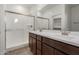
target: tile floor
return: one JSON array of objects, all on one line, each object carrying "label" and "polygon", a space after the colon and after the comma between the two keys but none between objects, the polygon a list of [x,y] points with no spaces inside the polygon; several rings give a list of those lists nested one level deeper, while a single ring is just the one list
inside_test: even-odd
[{"label": "tile floor", "polygon": [[32,52],[31,52],[29,47],[25,47],[23,48],[18,49],[11,51],[7,52],[6,55],[33,55]]}]

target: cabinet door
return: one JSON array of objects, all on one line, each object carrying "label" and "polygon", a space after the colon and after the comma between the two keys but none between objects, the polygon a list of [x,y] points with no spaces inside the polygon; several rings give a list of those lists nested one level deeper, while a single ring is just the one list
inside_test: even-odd
[{"label": "cabinet door", "polygon": [[65,54],[55,49],[54,50],[55,55],[65,55]]},{"label": "cabinet door", "polygon": [[32,50],[33,54],[36,54],[36,39],[32,38],[33,40],[32,46]]},{"label": "cabinet door", "polygon": [[47,45],[43,44],[42,49],[42,54],[45,55],[54,55],[54,49],[51,47]]},{"label": "cabinet door", "polygon": [[32,50],[32,45],[33,41],[32,43],[32,37],[29,36],[29,45],[31,52]]},{"label": "cabinet door", "polygon": [[37,49],[41,50],[41,41],[38,41],[37,39]]},{"label": "cabinet door", "polygon": [[38,50],[37,48],[37,55],[41,55],[41,50]]}]

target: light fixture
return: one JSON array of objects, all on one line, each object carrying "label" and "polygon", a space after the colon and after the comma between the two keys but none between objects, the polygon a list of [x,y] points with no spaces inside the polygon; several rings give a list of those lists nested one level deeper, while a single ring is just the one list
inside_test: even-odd
[{"label": "light fixture", "polygon": [[14,23],[17,23],[19,21],[16,17],[16,19],[14,19]]}]

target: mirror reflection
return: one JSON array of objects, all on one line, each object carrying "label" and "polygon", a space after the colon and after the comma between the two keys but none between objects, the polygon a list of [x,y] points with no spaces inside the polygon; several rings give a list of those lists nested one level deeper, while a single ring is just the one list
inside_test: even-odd
[{"label": "mirror reflection", "polygon": [[[37,16],[44,17],[44,18],[48,18],[49,19],[49,23],[48,23],[50,31],[51,30],[55,30],[68,31],[79,31],[79,5],[77,4],[48,4],[42,8],[39,13],[39,16],[37,13]],[[44,25],[43,27],[45,27]]]}]

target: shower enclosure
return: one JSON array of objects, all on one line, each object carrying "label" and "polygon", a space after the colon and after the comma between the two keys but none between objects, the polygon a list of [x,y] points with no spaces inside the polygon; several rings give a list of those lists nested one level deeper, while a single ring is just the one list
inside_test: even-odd
[{"label": "shower enclosure", "polygon": [[19,14],[12,12],[6,12],[6,20],[5,18],[6,26],[6,49],[9,50],[10,48],[14,48],[19,46],[28,45],[28,41],[29,41],[28,39],[29,35],[28,37],[28,32],[29,30],[33,30],[34,28],[34,17],[32,16],[28,16],[20,14]]}]

